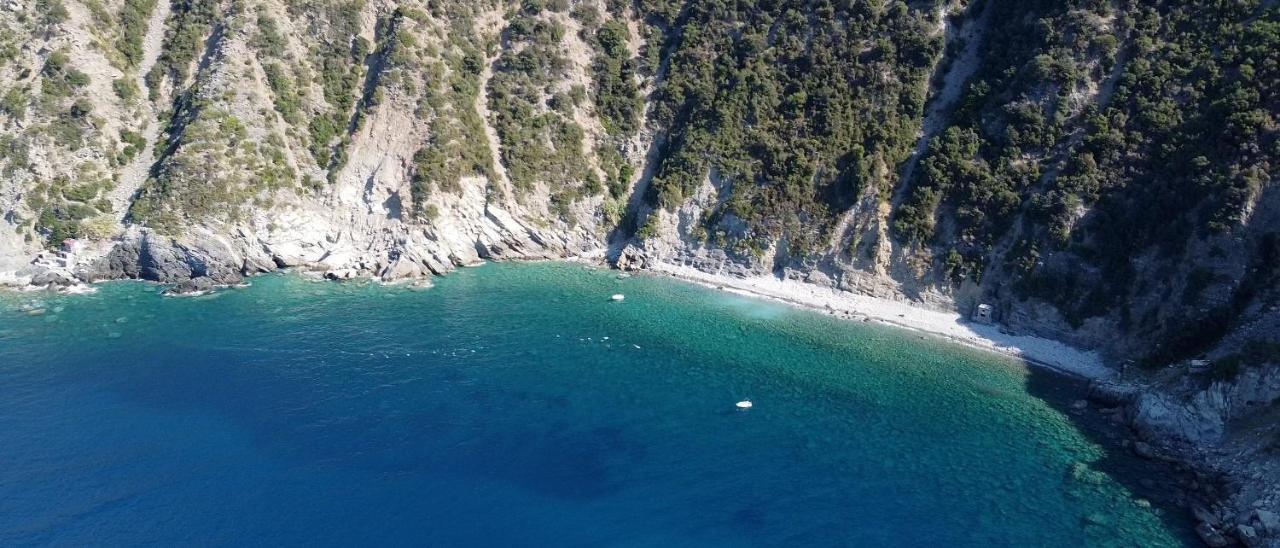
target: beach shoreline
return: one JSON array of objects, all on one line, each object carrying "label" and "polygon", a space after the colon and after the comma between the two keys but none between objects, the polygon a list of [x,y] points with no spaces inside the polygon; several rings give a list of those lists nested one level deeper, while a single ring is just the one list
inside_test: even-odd
[{"label": "beach shoreline", "polygon": [[1104,380],[1114,378],[1118,372],[1106,366],[1098,352],[1079,349],[1054,340],[1028,335],[1015,335],[1002,332],[998,325],[982,325],[966,321],[959,313],[927,309],[917,304],[857,294],[795,280],[783,280],[768,276],[745,278],[705,272],[691,267],[664,263],[651,263],[641,272],[648,272],[742,295],[770,300],[831,315],[842,319],[869,321],[935,336],[976,349],[1015,358],[1032,365],[1084,380]]},{"label": "beach shoreline", "polygon": [[[1023,360],[1029,364],[1085,380],[1102,380],[1114,378],[1118,373],[1107,366],[1097,352],[1082,350],[1050,339],[1028,335],[1015,335],[1002,332],[999,325],[982,325],[966,321],[958,312],[928,309],[916,303],[862,295],[796,280],[785,280],[770,276],[746,278],[702,271],[692,267],[652,261],[641,271],[752,297],[766,299],[828,314],[841,319],[870,321],[931,335],[973,348]],[[11,275],[10,279],[0,278],[0,285],[21,291],[42,290],[46,288],[29,285],[29,281]],[[578,262],[610,267],[601,253],[559,259],[568,262]],[[70,293],[93,292],[92,284],[77,284],[63,290]]]}]

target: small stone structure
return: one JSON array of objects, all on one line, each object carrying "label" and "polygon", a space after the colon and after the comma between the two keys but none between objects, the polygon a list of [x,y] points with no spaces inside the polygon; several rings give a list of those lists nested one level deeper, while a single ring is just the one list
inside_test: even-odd
[{"label": "small stone structure", "polygon": [[972,321],[979,324],[990,325],[994,323],[994,308],[991,304],[982,303],[976,307],[971,317]]}]

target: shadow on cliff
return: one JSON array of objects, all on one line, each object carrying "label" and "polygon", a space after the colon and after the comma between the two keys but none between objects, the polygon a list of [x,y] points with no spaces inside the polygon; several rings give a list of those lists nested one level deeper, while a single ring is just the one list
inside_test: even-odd
[{"label": "shadow on cliff", "polygon": [[[1188,477],[1172,463],[1163,460],[1142,458],[1135,453],[1128,442],[1133,439],[1133,434],[1122,420],[1124,410],[1087,400],[1089,381],[1028,363],[1028,374],[1025,384],[1026,391],[1066,416],[1082,435],[1103,449],[1102,458],[1086,463],[1089,469],[1104,473],[1131,493],[1135,505],[1139,499],[1149,501],[1166,527],[1175,532],[1186,545],[1202,546],[1194,530],[1195,523],[1188,506],[1190,500],[1179,483]],[[1071,470],[1064,470],[1067,482],[1074,481]],[[1081,401],[1087,401],[1087,407],[1081,408]]]}]

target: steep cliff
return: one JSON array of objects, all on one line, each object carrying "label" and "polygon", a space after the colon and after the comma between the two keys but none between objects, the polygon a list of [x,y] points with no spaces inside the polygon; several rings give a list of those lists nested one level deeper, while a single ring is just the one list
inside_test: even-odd
[{"label": "steep cliff", "polygon": [[[487,258],[601,257],[625,269],[667,264],[729,274],[771,275],[968,312],[979,303],[993,304],[1003,325],[1105,352],[1146,395],[1126,400],[1141,431],[1211,452],[1252,434],[1270,437],[1253,449],[1261,463],[1279,446],[1267,420],[1280,393],[1280,225],[1280,8],[1272,1],[830,0],[411,0],[7,0],[0,10],[0,279],[19,284],[135,277],[171,282],[230,283],[245,274],[296,265],[332,276],[421,277]],[[1274,491],[1253,498],[1280,505]]]},{"label": "steep cliff", "polygon": [[599,162],[589,145],[604,133],[586,103],[593,56],[578,34],[591,38],[567,13],[538,10],[509,15],[502,6],[467,3],[413,6],[392,3],[216,2],[54,2],[11,2],[5,19],[14,43],[7,63],[5,189],[7,264],[75,238],[83,278],[121,275],[93,264],[119,237],[145,249],[162,240],[227,248],[213,254],[235,261],[234,272],[298,265],[391,277],[422,276],[490,256],[530,257],[575,255],[596,247],[605,222]]}]

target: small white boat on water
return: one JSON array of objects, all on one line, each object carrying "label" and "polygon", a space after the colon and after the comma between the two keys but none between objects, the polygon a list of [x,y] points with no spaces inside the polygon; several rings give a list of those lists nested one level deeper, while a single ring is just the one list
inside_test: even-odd
[{"label": "small white boat on water", "polygon": [[740,409],[748,409],[753,407],[752,402],[748,400],[744,400],[736,403],[736,407]]},{"label": "small white boat on water", "polygon": [[625,296],[622,294],[615,294],[611,296],[611,300],[616,302],[625,300]]}]

